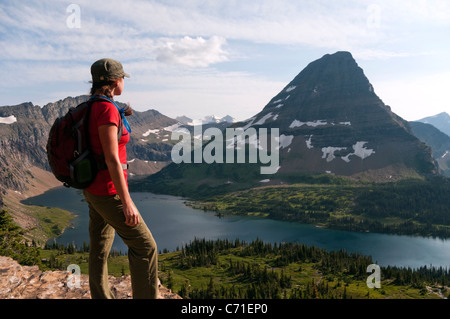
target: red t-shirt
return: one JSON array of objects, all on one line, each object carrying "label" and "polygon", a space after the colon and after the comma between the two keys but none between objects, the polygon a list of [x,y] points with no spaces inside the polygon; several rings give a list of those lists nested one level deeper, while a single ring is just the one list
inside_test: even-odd
[{"label": "red t-shirt", "polygon": [[[99,136],[98,129],[101,126],[107,124],[113,124],[119,127],[120,123],[120,115],[115,105],[109,102],[97,101],[92,104],[89,122],[89,131],[92,151],[96,154],[103,154],[103,151]],[[107,169],[99,171],[94,181],[86,190],[92,194],[97,195],[115,195],[117,193],[108,170]],[[124,127],[122,136],[118,144],[119,158],[121,163],[127,164],[126,145],[130,138],[128,131]],[[127,182],[127,171],[124,169],[124,177]]]}]

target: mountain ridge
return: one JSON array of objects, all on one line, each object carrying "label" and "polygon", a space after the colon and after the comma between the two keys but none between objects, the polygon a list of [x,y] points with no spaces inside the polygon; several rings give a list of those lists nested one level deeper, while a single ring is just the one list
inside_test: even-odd
[{"label": "mountain ridge", "polygon": [[438,167],[441,174],[445,176],[450,177],[450,136],[444,133],[433,125],[423,122],[418,121],[414,122],[409,122],[413,130],[415,135],[422,141],[426,144],[430,146],[432,151],[433,157]]},{"label": "mountain ridge", "polygon": [[[25,173],[32,167],[36,167],[49,171],[49,167],[47,159],[46,146],[49,131],[52,125],[57,118],[65,115],[70,108],[75,107],[88,99],[87,95],[68,97],[45,105],[41,107],[30,102],[9,106],[0,106],[0,118],[5,119],[0,124],[0,191],[4,194],[6,189],[22,192],[28,188],[27,184],[31,177]],[[135,111],[133,116],[128,118],[135,133],[131,138],[127,151],[128,159],[140,161],[139,170],[129,169],[132,175],[151,174],[165,166],[170,160],[170,153],[171,145],[158,136],[150,140],[142,140],[142,134],[150,128],[161,128],[173,125],[176,121],[154,110],[150,109],[144,112]],[[119,106],[125,104],[118,102]]]},{"label": "mountain ridge", "polygon": [[435,115],[429,116],[416,121],[414,122],[420,122],[430,124],[432,125],[447,135],[450,136],[450,115],[446,112],[442,112]]}]

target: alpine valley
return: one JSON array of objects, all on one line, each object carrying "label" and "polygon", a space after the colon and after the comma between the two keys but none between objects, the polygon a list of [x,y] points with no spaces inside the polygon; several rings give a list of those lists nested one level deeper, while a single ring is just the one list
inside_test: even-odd
[{"label": "alpine valley", "polygon": [[[135,112],[128,120],[132,129],[131,139],[127,146],[130,190],[134,192],[149,192],[183,196],[189,206],[215,212],[219,216],[233,214],[312,224],[318,227],[359,232],[389,233],[450,238],[450,144],[448,114],[442,113],[414,122],[408,122],[392,112],[376,94],[374,88],[349,52],[335,52],[312,62],[265,105],[258,114],[245,121],[237,122],[230,116],[219,118],[208,116],[201,120],[193,120],[182,116],[172,119],[153,109],[143,112]],[[382,289],[366,289],[367,265],[373,264],[372,258],[343,251],[333,252],[290,242],[271,245],[259,240],[249,243],[225,240],[209,241],[196,239],[178,251],[160,254],[160,278],[163,285],[178,290],[184,298],[449,298],[449,269],[425,267],[415,270],[392,267],[382,267]],[[26,205],[23,200],[62,184],[51,174],[47,161],[46,146],[49,131],[54,120],[85,100],[87,96],[65,98],[42,107],[29,102],[17,105],[0,107],[0,254],[7,254],[25,264],[39,264],[46,269],[65,269],[67,262],[87,267],[87,247],[82,248],[84,255],[74,251],[74,247],[43,247],[48,239],[60,235],[73,217],[71,213],[55,208]],[[172,162],[172,151],[179,142],[179,132],[188,132],[193,138],[189,145],[190,157],[197,151],[212,151],[210,143],[218,142],[206,133],[210,127],[217,133],[232,129],[278,132],[270,144],[276,141],[279,159],[272,174],[261,174],[261,167],[268,164],[260,159],[256,162],[248,161],[254,143],[249,137],[244,143],[246,161],[242,163]],[[127,256],[109,256],[118,274],[126,272]],[[236,157],[240,146],[225,139],[213,153],[232,151]],[[189,304],[181,311],[213,314],[214,308],[194,308]],[[63,282],[51,282],[51,287],[65,287]],[[4,281],[9,287],[17,282],[9,279]],[[24,244],[23,233],[26,243],[39,243],[30,247]],[[15,291],[22,290],[23,279]],[[4,269],[18,269],[7,265]]]},{"label": "alpine valley", "polygon": [[[191,160],[179,163],[172,163],[157,173],[131,183],[132,189],[183,196],[193,199],[192,205],[197,208],[215,211],[219,214],[240,214],[313,224],[323,227],[356,231],[450,237],[450,198],[446,195],[450,190],[449,180],[445,176],[448,172],[449,137],[433,126],[422,122],[409,123],[391,111],[376,94],[374,88],[349,52],[338,52],[334,54],[328,54],[310,64],[268,102],[261,112],[246,121],[231,124],[230,128],[279,130],[278,140],[279,164],[273,174],[263,175],[260,169],[265,163],[249,161],[250,149],[256,145],[250,138],[246,139],[247,162],[199,163]],[[240,145],[225,139],[223,146],[214,148],[215,152],[223,151],[223,159],[229,147],[234,148],[236,158]],[[207,150],[209,141],[203,144],[203,151]]]},{"label": "alpine valley", "polygon": [[[450,137],[430,123],[434,120],[445,126],[445,113],[416,122],[409,123],[391,111],[376,94],[374,88],[349,52],[335,52],[312,62],[266,104],[258,114],[245,121],[237,122],[230,116],[221,119],[211,116],[197,122],[182,116],[174,120],[154,110],[136,112],[129,119],[132,130],[131,140],[127,147],[130,170],[130,188],[134,191],[144,191],[184,196],[198,201],[193,206],[216,210],[225,213],[255,214],[277,219],[316,223],[326,226],[363,231],[381,231],[447,235],[450,224],[450,203],[448,197],[449,182],[444,176],[449,176]],[[0,107],[0,190],[3,198],[0,203],[14,215],[14,206],[10,199],[17,194],[27,194],[45,184],[49,187],[61,185],[50,174],[45,147],[49,130],[55,119],[85,100],[87,96],[65,98],[41,107],[28,102],[17,105]],[[199,123],[204,131],[212,126],[222,130],[230,128],[279,130],[279,162],[273,174],[263,175],[260,170],[264,163],[172,163],[171,150],[178,141],[172,138],[172,133],[184,127],[194,134]],[[205,148],[209,143],[204,135],[200,143]],[[223,153],[230,147],[229,141],[224,141]],[[420,225],[433,225],[433,229],[424,230]],[[410,200],[412,191],[416,191],[418,198]],[[394,201],[400,207],[389,209]],[[247,153],[251,146],[247,139]]]}]

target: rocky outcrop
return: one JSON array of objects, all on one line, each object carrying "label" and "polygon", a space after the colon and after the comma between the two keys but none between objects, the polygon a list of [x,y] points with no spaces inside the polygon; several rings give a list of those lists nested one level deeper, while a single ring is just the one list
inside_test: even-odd
[{"label": "rocky outcrop", "polygon": [[[29,102],[17,105],[0,107],[0,193],[6,189],[23,192],[29,188],[29,182],[32,177],[30,173],[30,167],[36,167],[46,170],[50,170],[47,158],[46,147],[49,130],[57,118],[65,115],[70,108],[75,107],[87,99],[87,94],[76,97],[68,97],[53,103],[49,103],[42,107]],[[127,154],[129,159],[139,159],[145,161],[152,161],[163,162],[163,165],[155,165],[148,167],[141,165],[139,169],[134,169],[134,174],[139,175],[151,174],[155,172],[155,167],[160,168],[166,165],[170,158],[171,145],[166,142],[163,137],[149,141],[142,139],[142,135],[150,129],[161,129],[173,125],[176,121],[154,110],[143,112],[134,112],[133,116],[128,118],[133,131],[132,137],[127,147]],[[121,107],[125,105],[118,102]]]},{"label": "rocky outcrop", "polygon": [[431,147],[432,153],[435,160],[439,168],[441,174],[445,176],[450,177],[450,136],[444,133],[433,125],[427,123],[419,122],[410,122],[410,126],[411,126],[413,130],[415,135],[422,141]]},{"label": "rocky outcrop", "polygon": [[39,106],[35,106],[31,103],[25,103],[15,106],[9,106],[0,108],[0,117],[4,118],[14,116],[15,122],[8,124],[0,124],[0,187],[14,190],[22,192],[27,189],[26,182],[29,177],[28,167],[35,166],[43,168],[48,167],[44,145],[42,142],[48,132],[46,128],[48,125],[43,116]]},{"label": "rocky outcrop", "polygon": [[[0,256],[0,299],[91,299],[89,288],[88,276],[82,274],[76,277],[70,271],[47,271],[43,272],[36,266],[22,266],[12,259],[8,257]],[[130,276],[115,277],[111,276],[109,281],[116,299],[132,299]],[[181,297],[161,285],[159,291],[160,295],[159,299],[181,299]]]}]

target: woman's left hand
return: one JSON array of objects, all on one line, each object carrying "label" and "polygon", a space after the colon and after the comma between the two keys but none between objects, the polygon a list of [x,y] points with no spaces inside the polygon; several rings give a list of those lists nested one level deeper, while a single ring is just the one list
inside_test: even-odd
[{"label": "woman's left hand", "polygon": [[125,218],[125,224],[128,226],[132,227],[136,226],[139,222],[139,213],[137,209],[133,204],[129,205],[125,205],[124,203],[123,208],[123,210]]}]

